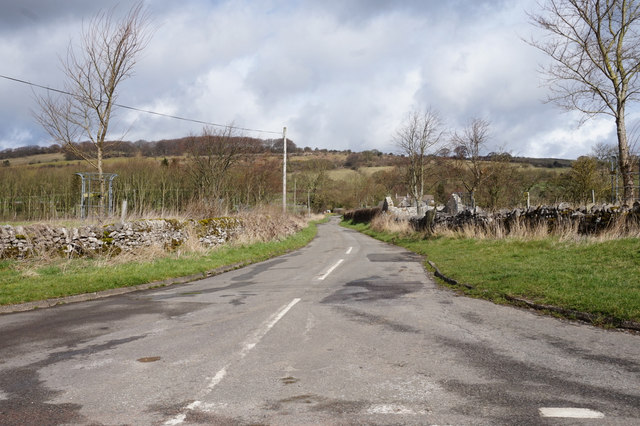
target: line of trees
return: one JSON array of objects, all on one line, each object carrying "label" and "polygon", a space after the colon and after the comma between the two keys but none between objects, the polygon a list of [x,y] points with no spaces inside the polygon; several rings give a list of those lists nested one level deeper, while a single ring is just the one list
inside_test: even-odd
[{"label": "line of trees", "polygon": [[[225,147],[216,143],[209,147],[194,145],[192,153],[181,157],[146,158],[142,157],[111,159],[105,162],[105,172],[119,174],[114,181],[114,203],[117,209],[122,200],[127,200],[129,213],[141,216],[158,217],[169,214],[190,215],[194,217],[216,216],[232,211],[281,201],[281,154],[242,152],[242,138],[228,137],[227,144],[236,146]],[[424,159],[424,193],[434,195],[436,202],[445,204],[452,192],[466,192],[465,182],[473,180],[473,170],[480,170],[480,184],[475,187],[476,204],[485,209],[511,208],[525,205],[525,193],[529,192],[532,204],[555,204],[565,201],[583,205],[590,203],[593,194],[600,203],[611,201],[610,159],[594,152],[573,162],[570,168],[543,168],[508,161],[509,156],[483,155],[474,167],[470,158],[444,156],[429,154]],[[351,154],[318,154],[291,157],[289,163],[289,204],[292,209],[319,211],[337,208],[353,208],[375,206],[387,195],[405,196],[412,193],[406,179],[411,165],[408,156],[374,155],[385,167],[352,169],[345,166]],[[42,220],[77,217],[80,200],[80,180],[74,173],[92,171],[84,161],[72,161],[37,165],[0,167],[0,220]],[[219,135],[205,129],[203,133],[217,142]]]},{"label": "line of trees", "polygon": [[[188,155],[194,143],[206,143],[207,137],[199,135],[180,138],[166,139],[158,141],[104,141],[103,158],[132,157],[140,156],[145,157],[171,157]],[[38,146],[34,145],[0,150],[0,160],[47,154],[64,154],[64,158],[69,161],[82,160],[84,155],[88,155],[95,150],[91,142],[77,142],[72,142],[72,148],[54,143],[48,146]],[[243,150],[249,153],[277,153],[282,152],[282,139],[264,139],[241,136],[233,136],[242,140]],[[292,140],[287,140],[287,151],[294,154],[299,153],[312,152],[311,147],[299,148]],[[215,131],[209,138],[219,138]],[[361,154],[354,153],[355,157]],[[219,130],[225,131],[226,127]]]},{"label": "line of trees", "polygon": [[[468,194],[472,206],[478,205],[484,208],[493,209],[522,205],[526,192],[534,204],[554,204],[564,201],[582,205],[594,202],[627,202],[628,191],[635,186],[634,177],[639,179],[638,172],[630,173],[631,185],[627,182],[624,172],[620,173],[623,183],[619,198],[612,200],[617,190],[615,180],[612,187],[611,161],[618,151],[615,146],[600,144],[595,146],[592,155],[582,157],[570,163],[570,167],[559,173],[551,169],[534,169],[531,164],[521,163],[506,152],[487,152],[491,135],[490,122],[480,118],[472,118],[466,126],[458,130],[446,131],[438,114],[432,107],[425,111],[413,111],[401,125],[395,137],[396,144],[404,154],[405,161],[402,167],[406,192],[420,208],[425,191],[435,194],[436,201],[443,203],[451,192]],[[630,169],[638,170],[638,157],[630,154],[628,160]]]}]

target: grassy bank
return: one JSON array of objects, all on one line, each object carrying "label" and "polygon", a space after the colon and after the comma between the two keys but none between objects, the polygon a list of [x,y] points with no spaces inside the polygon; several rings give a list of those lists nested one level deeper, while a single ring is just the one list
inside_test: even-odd
[{"label": "grassy bank", "polygon": [[208,251],[194,251],[178,254],[159,253],[152,261],[142,261],[138,259],[130,261],[116,261],[107,258],[87,259],[64,259],[50,260],[44,263],[37,260],[23,261],[5,260],[0,262],[0,305],[13,304],[132,286],[205,272],[227,265],[255,263],[303,247],[313,239],[317,232],[316,222],[312,222],[303,230],[285,239],[240,245],[231,245]]},{"label": "grassy bank", "polygon": [[368,225],[347,225],[378,239],[398,245],[425,256],[434,263],[444,275],[463,283],[472,285],[475,289],[462,289],[468,295],[490,299],[498,303],[507,303],[507,298],[520,298],[542,305],[552,305],[563,309],[583,312],[594,315],[596,324],[617,323],[609,320],[640,322],[640,240],[636,238],[627,238],[604,241],[584,239],[573,241],[564,241],[556,237],[540,238],[529,240],[521,238],[485,239],[443,236],[424,239],[422,235],[375,231]]}]

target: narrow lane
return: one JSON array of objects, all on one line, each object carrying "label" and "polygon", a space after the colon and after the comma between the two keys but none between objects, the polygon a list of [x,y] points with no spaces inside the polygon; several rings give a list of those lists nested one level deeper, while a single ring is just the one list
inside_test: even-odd
[{"label": "narrow lane", "polygon": [[302,250],[252,266],[190,284],[39,311],[0,316],[0,424],[535,424],[637,424],[640,419],[640,336],[599,329],[465,297],[439,287],[429,279],[418,256],[332,224],[320,225],[318,238]]}]

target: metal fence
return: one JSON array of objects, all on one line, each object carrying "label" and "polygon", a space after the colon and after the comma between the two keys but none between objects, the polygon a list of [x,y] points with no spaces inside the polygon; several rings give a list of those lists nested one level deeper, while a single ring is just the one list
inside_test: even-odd
[{"label": "metal fence", "polygon": [[[621,199],[624,192],[624,186],[620,184],[622,181],[622,177],[619,170],[617,158],[615,155],[610,158],[611,193],[611,204],[618,204],[622,201]],[[631,172],[634,182],[633,190],[634,194],[634,201],[640,201],[640,160],[636,160],[637,164],[635,165],[637,172]]]},{"label": "metal fence", "polygon": [[[75,174],[81,177],[81,190],[80,213],[80,218],[97,217],[101,217],[105,215],[112,216],[114,208],[113,199],[113,179],[118,175],[114,173],[92,173],[84,172]],[[102,199],[104,195],[107,199]]]}]

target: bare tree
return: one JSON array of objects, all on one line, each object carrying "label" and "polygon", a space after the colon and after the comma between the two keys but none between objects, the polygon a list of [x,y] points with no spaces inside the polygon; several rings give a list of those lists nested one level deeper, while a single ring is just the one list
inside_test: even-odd
[{"label": "bare tree", "polygon": [[451,142],[454,152],[462,154],[456,157],[459,163],[458,166],[461,169],[460,178],[464,187],[471,195],[474,208],[475,204],[474,194],[488,177],[491,170],[481,156],[481,152],[485,147],[489,136],[490,122],[479,118],[475,118],[460,132],[455,131],[451,138]]},{"label": "bare tree", "polygon": [[608,144],[604,142],[600,142],[595,144],[592,148],[592,155],[600,161],[603,162],[607,162],[613,157],[617,156],[618,151],[617,146],[612,144]]},{"label": "bare tree", "polygon": [[215,211],[223,207],[225,193],[229,188],[230,169],[239,162],[246,151],[247,139],[234,134],[234,126],[228,126],[218,130],[208,127],[204,128],[200,137],[194,137],[190,139],[187,153],[189,166],[188,171],[197,193],[198,200]]},{"label": "bare tree", "polygon": [[533,24],[547,32],[550,37],[529,43],[548,55],[553,61],[544,71],[548,78],[551,89],[549,100],[569,110],[583,111],[587,118],[600,114],[606,114],[615,118],[618,146],[618,159],[624,187],[624,202],[629,204],[634,200],[633,180],[625,120],[625,112],[628,102],[637,101],[640,88],[638,73],[640,69],[640,1],[632,0],[546,0],[539,13],[530,14]]},{"label": "bare tree", "polygon": [[[149,18],[141,2],[132,8],[124,18],[118,21],[114,20],[114,10],[103,11],[96,15],[83,30],[79,47],[69,43],[66,58],[61,59],[62,68],[66,78],[63,93],[58,93],[54,96],[50,92],[36,98],[40,110],[35,114],[38,121],[52,138],[67,149],[85,160],[99,173],[101,200],[101,208],[104,204],[105,186],[103,177],[103,157],[113,111],[116,101],[120,84],[133,75],[133,70],[139,55],[149,42]],[[89,140],[94,149],[90,151],[79,149],[77,143]]]},{"label": "bare tree", "polygon": [[429,151],[441,141],[443,134],[441,119],[436,111],[429,109],[423,112],[415,111],[410,113],[395,135],[395,143],[408,158],[408,187],[412,197],[416,203],[418,216],[422,215],[422,205],[424,193],[424,187],[426,160]]}]

